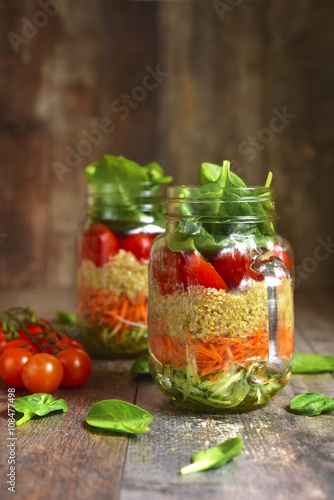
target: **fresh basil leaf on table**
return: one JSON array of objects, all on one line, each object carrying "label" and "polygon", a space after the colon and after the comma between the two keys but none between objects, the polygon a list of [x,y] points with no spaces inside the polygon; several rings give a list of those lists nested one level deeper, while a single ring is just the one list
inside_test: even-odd
[{"label": "fresh basil leaf on table", "polygon": [[144,355],[137,358],[132,365],[131,368],[130,372],[131,376],[135,377],[139,375],[150,375],[149,364],[148,359],[148,355]]},{"label": "fresh basil leaf on table", "polygon": [[38,393],[30,395],[26,396],[16,399],[12,404],[16,411],[25,414],[22,418],[16,421],[16,425],[18,426],[27,421],[31,419],[34,415],[43,416],[53,411],[60,410],[67,413],[68,409],[66,402],[62,399],[55,400],[51,394],[42,393]]},{"label": "fresh basil leaf on table", "polygon": [[297,374],[310,374],[332,372],[334,371],[334,356],[329,355],[325,355],[304,353],[295,352],[294,355],[292,369],[292,373]]},{"label": "fresh basil leaf on table", "polygon": [[242,439],[240,437],[236,437],[227,440],[219,445],[200,452],[191,457],[192,463],[186,466],[181,468],[180,473],[183,475],[190,473],[218,468],[230,461],[241,453],[243,445]]},{"label": "fresh basil leaf on table", "polygon": [[114,399],[108,399],[93,404],[88,413],[86,421],[89,425],[122,433],[137,434],[146,432],[150,430],[147,426],[153,418],[153,416],[141,408],[125,401]]},{"label": "fresh basil leaf on table", "polygon": [[321,414],[322,412],[334,410],[334,399],[320,393],[315,393],[307,393],[301,394],[292,399],[290,403],[290,409],[295,413],[300,415],[311,416],[316,416]]}]

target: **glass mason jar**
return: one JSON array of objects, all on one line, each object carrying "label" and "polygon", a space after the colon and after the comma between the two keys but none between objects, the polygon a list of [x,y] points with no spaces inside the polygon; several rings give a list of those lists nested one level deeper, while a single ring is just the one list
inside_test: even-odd
[{"label": "glass mason jar", "polygon": [[148,263],[150,247],[155,237],[164,230],[165,222],[163,218],[165,187],[161,185],[145,182],[138,184],[135,192],[128,193],[123,205],[120,197],[119,188],[116,184],[88,184],[88,210],[86,221],[80,226],[78,238],[78,315],[83,341],[91,352],[106,358],[135,357],[147,352],[147,312],[148,290]]},{"label": "glass mason jar", "polygon": [[275,232],[275,193],[273,188],[225,188],[221,199],[209,197],[194,198],[195,187],[175,186],[169,188],[167,196],[166,232],[159,236],[152,245],[149,269],[149,357],[150,370],[156,383],[163,393],[175,403],[186,408],[212,412],[245,411],[259,407],[276,394],[285,386],[291,374],[294,330],[293,297],[293,252],[290,244]]}]

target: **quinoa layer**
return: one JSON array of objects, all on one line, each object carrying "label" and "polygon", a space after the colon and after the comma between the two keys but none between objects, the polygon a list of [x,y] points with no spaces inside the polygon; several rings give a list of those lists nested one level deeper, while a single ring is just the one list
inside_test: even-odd
[{"label": "quinoa layer", "polygon": [[163,321],[168,327],[170,335],[179,336],[188,333],[194,334],[200,339],[204,340],[210,337],[226,336],[233,337],[243,336],[247,333],[252,333],[258,331],[260,325],[262,331],[268,331],[268,314],[267,293],[265,283],[252,281],[245,291],[234,292],[199,286],[190,286],[187,290],[175,292],[171,295],[162,296],[157,292],[153,292],[151,306],[154,311],[152,319],[156,317]]},{"label": "quinoa layer", "polygon": [[103,267],[98,267],[90,260],[82,260],[78,278],[80,287],[97,289],[104,288],[111,290],[118,296],[125,294],[130,300],[134,300],[140,291],[148,294],[148,268],[147,264],[143,264],[138,261],[131,252],[127,252],[123,250],[121,250],[107,263]]}]

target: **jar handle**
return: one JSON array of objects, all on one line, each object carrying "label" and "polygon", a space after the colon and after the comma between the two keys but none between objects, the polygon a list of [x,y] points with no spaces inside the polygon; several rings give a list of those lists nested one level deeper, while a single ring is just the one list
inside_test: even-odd
[{"label": "jar handle", "polygon": [[[280,328],[285,325],[286,303],[287,294],[290,299],[288,303],[292,305],[292,279],[288,270],[284,263],[276,255],[264,248],[263,253],[257,256],[253,262],[251,267],[256,271],[260,272],[264,277],[267,292],[268,304],[269,343],[268,352],[267,367],[281,372],[289,370],[284,360],[280,355],[279,350],[279,338]],[[291,320],[293,324],[293,312],[291,309]]]}]

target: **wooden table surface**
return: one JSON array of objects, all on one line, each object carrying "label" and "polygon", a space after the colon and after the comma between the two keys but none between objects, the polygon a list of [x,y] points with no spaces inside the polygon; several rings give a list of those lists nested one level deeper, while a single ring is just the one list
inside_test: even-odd
[{"label": "wooden table surface", "polygon": [[[334,382],[331,374],[311,375],[293,375],[287,387],[264,407],[249,413],[218,415],[182,411],[169,402],[150,379],[132,379],[129,372],[132,361],[115,361],[93,360],[93,373],[88,382],[81,388],[69,390],[58,390],[53,397],[65,399],[70,410],[64,414],[55,414],[27,422],[15,430],[16,442],[16,493],[22,498],[31,500],[50,499],[83,500],[87,499],[112,500],[183,500],[187,499],[234,500],[333,499],[334,486],[333,447],[334,412],[314,417],[297,416],[287,411],[290,400],[299,393],[315,391],[334,397]],[[296,351],[334,354],[333,329],[334,317],[333,294],[324,293],[314,296],[296,295]],[[110,398],[122,399],[138,405],[150,412],[154,417],[150,425],[150,432],[133,437],[118,435],[104,431],[89,431],[85,422],[87,412],[94,402]],[[55,309],[74,310],[74,293],[61,291],[29,290],[0,293],[0,309],[16,305],[26,305],[32,307],[42,316],[53,319]],[[179,469],[190,462],[190,456],[203,449],[214,446],[233,436],[241,436],[245,446],[241,455],[220,469],[180,476]],[[7,491],[8,465],[7,387],[1,384],[1,416],[0,499],[5,500],[14,494]],[[17,390],[17,397],[27,393]]]}]

